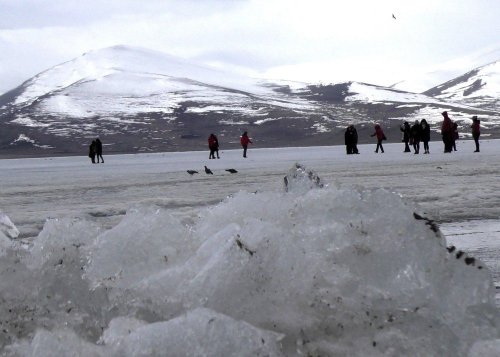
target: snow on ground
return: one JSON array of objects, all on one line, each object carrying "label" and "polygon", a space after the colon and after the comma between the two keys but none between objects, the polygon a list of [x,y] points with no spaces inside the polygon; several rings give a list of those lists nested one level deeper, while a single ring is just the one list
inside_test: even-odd
[{"label": "snow on ground", "polygon": [[[0,317],[7,332],[0,336],[0,342],[11,355],[159,355],[167,349],[175,355],[234,355],[238,345],[237,355],[431,355],[456,356],[499,352],[499,310],[494,305],[495,288],[491,282],[491,272],[498,286],[500,201],[500,141],[484,140],[478,155],[471,140],[457,142],[459,152],[444,154],[440,142],[430,142],[431,155],[403,154],[403,144],[385,144],[385,154],[374,154],[375,145],[360,145],[360,155],[346,155],[342,146],[298,148],[250,149],[246,160],[240,150],[221,151],[221,160],[208,160],[208,152],[192,152],[105,156],[105,164],[92,165],[86,157],[0,160],[0,209],[20,233],[11,248],[2,240],[0,259]],[[290,192],[283,193],[283,178],[296,161],[316,171],[325,187],[307,191],[308,172],[289,172]],[[440,225],[448,241],[442,237],[431,220]],[[215,175],[205,175],[203,165],[210,167]],[[199,170],[199,174],[188,176],[187,169]],[[450,254],[445,247],[452,244],[457,248]],[[239,170],[235,175],[224,170],[231,168]]]}]

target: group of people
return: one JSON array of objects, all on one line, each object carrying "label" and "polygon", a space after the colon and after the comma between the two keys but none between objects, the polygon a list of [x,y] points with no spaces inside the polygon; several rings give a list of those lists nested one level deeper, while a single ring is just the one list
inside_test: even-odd
[{"label": "group of people", "polygon": [[[209,154],[209,159],[216,159],[214,158],[220,159],[219,152],[219,144],[217,136],[215,134],[211,133],[208,139],[208,145],[210,153]],[[240,139],[240,143],[243,149],[243,157],[246,158],[247,154],[248,144],[253,143],[248,136],[248,134],[246,131],[241,135]]]},{"label": "group of people", "polygon": [[[423,143],[424,154],[429,154],[430,127],[424,118],[420,122],[417,119],[412,126],[406,120],[400,127],[403,136],[402,141],[405,143],[404,152],[411,152],[410,145],[412,146],[415,154],[419,154],[420,150],[420,143]],[[450,119],[446,110],[442,114],[444,119],[441,128],[441,133],[444,146],[444,153],[450,153],[456,150],[456,141],[458,138],[458,125]],[[359,154],[358,145],[358,134],[354,125],[349,125],[345,131],[345,144],[347,154]],[[89,146],[89,156],[92,163],[104,163],[102,152],[102,143],[98,137]],[[220,159],[219,152],[219,144],[217,136],[211,133],[208,139],[209,155],[209,159]],[[383,143],[387,138],[379,124],[375,124],[374,133],[369,136],[376,137],[377,143],[375,153],[379,152],[384,153]],[[471,126],[472,134],[476,148],[475,152],[479,152],[480,121],[476,115],[472,117],[473,122]],[[252,143],[246,131],[240,136],[240,143],[243,149],[243,157],[246,158],[248,145]]]},{"label": "group of people", "polygon": [[[458,127],[457,123],[452,121],[449,117],[447,110],[441,113],[443,117],[443,122],[441,126],[441,132],[442,138],[444,145],[444,153],[451,153],[452,151],[456,151],[456,141],[459,137],[458,132]],[[473,122],[471,126],[472,137],[473,137],[475,144],[475,152],[480,152],[479,142],[480,132],[480,121],[477,116],[473,116],[472,119]]]},{"label": "group of people", "polygon": [[104,163],[104,160],[102,154],[102,143],[99,138],[96,138],[96,139],[92,141],[89,147],[89,155],[88,155],[91,160],[92,163],[96,163],[96,157],[97,159],[97,163],[101,163],[100,162]]},{"label": "group of people", "polygon": [[[413,147],[414,154],[420,154],[420,144],[423,143],[424,154],[429,154],[430,127],[426,120],[422,119],[421,121],[416,120],[412,126],[406,120],[400,127],[403,136],[402,141],[405,145],[404,152],[411,152],[410,146]],[[459,137],[458,132],[458,125],[449,118],[448,114],[445,110],[442,114],[444,119],[441,128],[441,133],[444,146],[444,153],[450,153],[456,150],[456,141]],[[345,144],[347,154],[360,154],[357,147],[358,139],[358,135],[354,125],[349,125],[345,131]],[[376,137],[377,143],[375,153],[379,152],[384,153],[383,142],[387,139],[380,125],[375,123],[374,133],[369,136]],[[476,148],[474,152],[479,152],[480,122],[477,116],[472,116],[472,122],[471,129]]]},{"label": "group of people", "polygon": [[[347,154],[359,154],[359,151],[357,147],[358,141],[358,135],[357,131],[353,125],[349,125],[345,131],[344,137],[345,141],[346,151]],[[384,150],[382,142],[387,139],[380,125],[376,124],[374,128],[375,132],[371,135],[372,137],[376,136],[377,142],[375,153],[379,152],[384,153]]]},{"label": "group of people", "polygon": [[404,142],[405,146],[404,152],[411,152],[410,146],[411,144],[414,150],[414,154],[419,154],[420,150],[420,144],[422,141],[424,150],[424,154],[429,154],[430,127],[425,119],[420,120],[422,121],[415,120],[414,124],[410,126],[409,122],[404,122],[400,129],[403,134],[403,138],[402,141]]},{"label": "group of people", "polygon": [[452,151],[456,151],[456,141],[458,138],[458,127],[457,123],[452,121],[449,117],[447,111],[441,113],[444,119],[441,128],[441,132],[442,138],[444,145],[444,153],[451,153]]}]

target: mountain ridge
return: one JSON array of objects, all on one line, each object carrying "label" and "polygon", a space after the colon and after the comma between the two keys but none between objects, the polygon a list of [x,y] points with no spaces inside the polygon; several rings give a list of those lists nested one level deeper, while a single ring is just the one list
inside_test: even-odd
[{"label": "mountain ridge", "polygon": [[[0,97],[0,151],[12,155],[80,154],[85,152],[91,139],[99,135],[108,143],[107,152],[181,151],[205,149],[207,135],[215,131],[230,149],[238,146],[238,137],[245,129],[253,134],[256,144],[263,147],[284,146],[303,146],[343,144],[343,129],[350,124],[357,124],[361,142],[368,142],[374,123],[379,121],[385,128],[390,140],[398,142],[400,122],[419,120],[425,117],[432,125],[436,140],[441,111],[448,110],[466,132],[472,115],[480,115],[485,125],[485,135],[495,137],[497,130],[498,100],[481,97],[481,105],[473,106],[475,98],[448,98],[437,90],[422,94],[360,82],[349,82],[326,84],[312,84],[293,81],[252,78],[204,66],[156,51],[120,45],[90,52],[41,72]],[[484,80],[488,76],[478,69]]]}]

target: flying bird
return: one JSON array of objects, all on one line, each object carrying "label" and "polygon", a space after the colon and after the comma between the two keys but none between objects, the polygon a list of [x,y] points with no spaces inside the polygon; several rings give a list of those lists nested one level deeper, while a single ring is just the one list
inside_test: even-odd
[{"label": "flying bird", "polygon": [[395,15],[393,14],[392,13],[392,18],[395,19],[396,19]]},{"label": "flying bird", "polygon": [[198,173],[198,171],[192,170],[187,170],[187,173],[191,175]]},{"label": "flying bird", "polygon": [[230,168],[232,169],[227,169],[224,171],[230,172],[232,174],[239,172],[238,171],[234,169]]},{"label": "flying bird", "polygon": [[206,174],[214,175],[213,174],[213,172],[206,166],[204,166]]}]

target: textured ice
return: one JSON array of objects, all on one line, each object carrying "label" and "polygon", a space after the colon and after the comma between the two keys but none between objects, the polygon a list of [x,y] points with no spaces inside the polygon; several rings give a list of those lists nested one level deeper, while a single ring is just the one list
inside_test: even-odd
[{"label": "textured ice", "polygon": [[19,235],[19,231],[15,225],[12,222],[8,216],[0,211],[0,256],[4,256],[6,254],[8,249],[12,247],[12,242],[10,238],[15,238]]},{"label": "textured ice", "polygon": [[249,193],[238,192],[216,205],[200,211],[196,219],[184,220],[159,207],[142,205],[130,209],[120,223],[107,231],[82,218],[50,220],[28,249],[18,247],[17,256],[10,253],[0,258],[0,318],[6,328],[0,339],[5,355],[37,356],[52,355],[139,356],[164,355],[187,356],[255,355],[270,356],[392,355],[455,356],[498,354],[500,315],[494,304],[494,289],[490,273],[482,262],[450,247],[434,222],[424,216],[416,206],[404,201],[397,195],[382,189],[344,188],[323,184],[314,172],[297,163],[287,174],[288,190]]},{"label": "textured ice", "polygon": [[224,315],[205,308],[199,308],[165,322],[158,322],[139,327],[112,345],[115,355],[144,356],[160,356],[165,355],[182,356],[281,356],[279,340],[283,337],[280,334],[256,328],[245,322],[238,321]]},{"label": "textured ice", "polygon": [[6,214],[1,211],[0,212],[0,233],[1,233],[8,237],[13,238],[17,238],[19,234],[19,230],[17,228]]}]

